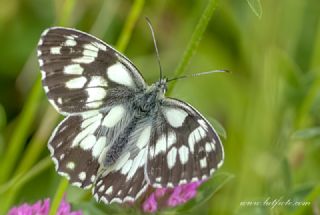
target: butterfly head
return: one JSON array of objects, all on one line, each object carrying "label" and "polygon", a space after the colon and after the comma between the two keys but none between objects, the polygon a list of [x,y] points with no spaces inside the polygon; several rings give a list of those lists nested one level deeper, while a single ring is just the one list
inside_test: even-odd
[{"label": "butterfly head", "polygon": [[167,78],[163,78],[161,79],[157,82],[155,84],[156,88],[158,92],[158,93],[163,94],[165,94],[167,90]]}]

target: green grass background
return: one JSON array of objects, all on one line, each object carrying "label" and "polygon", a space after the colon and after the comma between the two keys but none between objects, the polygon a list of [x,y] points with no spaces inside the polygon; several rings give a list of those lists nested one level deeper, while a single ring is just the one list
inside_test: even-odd
[{"label": "green grass background", "polygon": [[[39,82],[39,71],[35,50],[41,33],[45,28],[57,25],[73,27],[93,34],[122,51],[135,63],[149,84],[156,81],[159,75],[151,35],[144,18],[148,16],[152,20],[158,42],[163,70],[167,77],[173,77],[177,74],[188,74],[217,69],[229,69],[233,74],[222,73],[179,81],[170,86],[170,96],[189,102],[213,123],[221,135],[225,149],[225,164],[201,189],[196,199],[181,207],[162,211],[166,214],[320,214],[320,175],[319,171],[320,109],[320,2],[316,0],[270,0],[266,1],[252,0],[165,0],[161,1],[125,0],[114,1],[90,0],[0,0],[0,194],[0,214],[5,214],[11,206],[27,202],[31,203],[49,197],[54,199],[56,206],[65,190],[74,208],[81,209],[87,214],[112,214],[139,213],[139,203],[131,208],[114,205],[108,206],[95,203],[90,194],[74,187],[69,187],[54,170],[46,145],[48,139],[57,122],[61,119],[49,105]],[[255,206],[240,206],[241,201],[264,201],[268,198],[311,202],[311,206],[279,206],[275,207]]]}]

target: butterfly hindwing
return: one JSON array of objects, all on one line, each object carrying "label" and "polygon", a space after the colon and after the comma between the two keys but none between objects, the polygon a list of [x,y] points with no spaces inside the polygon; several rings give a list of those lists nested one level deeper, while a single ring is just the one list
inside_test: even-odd
[{"label": "butterfly hindwing", "polygon": [[80,114],[70,115],[65,118],[57,127],[53,133],[49,141],[48,146],[50,150],[52,159],[54,160],[58,173],[68,178],[70,182],[80,187],[87,187],[95,181],[98,169],[103,162],[105,154],[111,147],[112,140],[120,134],[130,121],[130,117],[127,110],[129,108],[124,104],[120,105],[115,105],[110,107],[106,107],[102,110],[95,110],[84,112]]},{"label": "butterfly hindwing", "polygon": [[[97,171],[99,166],[98,160],[101,149],[107,143],[93,141],[96,139],[95,132],[100,125],[93,121],[98,120],[98,118],[89,117],[86,120],[82,115],[67,116],[57,127],[50,138],[48,145],[53,162],[54,161],[57,172],[68,179],[73,185],[84,188],[90,187],[95,180]],[[86,144],[90,139],[93,140],[90,144]],[[90,118],[93,119],[89,123]]]},{"label": "butterfly hindwing", "polygon": [[135,124],[133,131],[128,134],[128,139],[126,147],[121,155],[112,166],[100,169],[98,179],[97,177],[96,185],[93,191],[95,197],[98,201],[102,201],[106,203],[119,202],[117,203],[131,202],[135,201],[146,190],[148,186],[145,175],[145,167],[147,159],[148,147],[151,135],[152,129],[150,122],[146,122],[144,119]]},{"label": "butterfly hindwing", "polygon": [[193,108],[189,105],[176,99],[165,99],[162,105],[162,109],[158,114],[157,122],[160,123],[152,134],[148,154],[148,159],[146,168],[146,172],[151,185],[155,187],[172,187],[194,181],[203,180],[211,176],[214,171],[222,165],[223,161],[223,150],[220,139],[211,125]]},{"label": "butterfly hindwing", "polygon": [[102,41],[86,33],[72,29],[58,27],[54,27],[44,31],[38,44],[38,56],[42,77],[42,83],[49,100],[58,111],[65,115],[101,108],[114,97],[129,96],[137,89],[142,89],[145,85],[143,78],[131,62],[121,54]]}]

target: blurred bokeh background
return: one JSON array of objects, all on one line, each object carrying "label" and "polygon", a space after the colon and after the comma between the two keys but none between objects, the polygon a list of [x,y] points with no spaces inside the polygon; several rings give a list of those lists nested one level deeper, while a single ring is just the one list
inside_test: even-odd
[{"label": "blurred bokeh background", "polygon": [[[225,149],[225,164],[210,181],[217,179],[208,198],[201,198],[191,203],[185,211],[167,210],[166,213],[213,214],[320,214],[320,155],[320,4],[319,0],[270,0],[261,2],[261,8],[256,0],[220,0],[185,74],[197,73],[217,69],[229,69],[231,74],[222,73],[182,80],[176,83],[170,96],[189,102],[201,112],[217,127],[222,138]],[[46,28],[57,25],[72,27],[91,33],[112,45],[116,44],[135,1],[123,0],[114,1],[110,0],[0,0],[0,206],[2,213],[14,205],[54,196],[61,177],[56,174],[47,149],[46,144],[52,130],[60,119],[49,105],[38,80],[40,74],[35,49],[41,33]],[[163,0],[161,1],[145,1],[136,24],[130,33],[130,38],[125,53],[140,70],[148,83],[157,81],[159,74],[151,35],[144,17],[150,18],[154,26],[164,72],[167,77],[173,77],[175,70],[181,59],[197,23],[209,0]],[[67,194],[74,207],[84,210],[86,214],[97,214],[102,211],[111,214],[122,211],[116,206],[107,207],[95,203],[89,194],[76,188],[70,187]],[[241,201],[264,201],[269,198],[304,202],[310,202],[310,206],[242,206]]]}]

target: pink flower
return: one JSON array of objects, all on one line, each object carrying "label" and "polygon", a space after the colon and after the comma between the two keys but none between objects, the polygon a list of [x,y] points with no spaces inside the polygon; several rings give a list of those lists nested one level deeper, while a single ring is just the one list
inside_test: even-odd
[{"label": "pink flower", "polygon": [[153,213],[157,211],[157,202],[155,196],[155,195],[153,192],[143,204],[143,210],[146,212]]},{"label": "pink flower", "polygon": [[[49,213],[50,205],[50,199],[45,199],[43,202],[39,201],[32,205],[26,204],[26,203],[21,205],[17,207],[12,208],[9,212],[8,215],[46,215]],[[77,211],[73,212],[71,211],[71,207],[69,203],[63,199],[60,204],[59,208],[57,212],[57,215],[82,215],[82,211]]]},{"label": "pink flower", "polygon": [[204,182],[202,181],[196,181],[198,182],[193,182],[186,184],[181,185],[174,188],[158,188],[145,200],[143,204],[143,208],[144,212],[155,213],[158,209],[158,201],[161,205],[161,203],[165,202],[165,206],[170,207],[174,207],[185,203],[196,196],[197,192],[197,188]]}]

